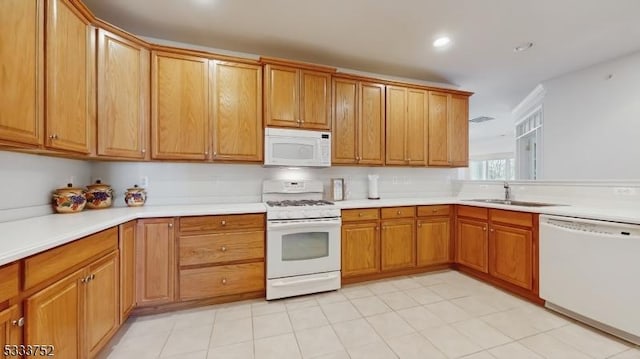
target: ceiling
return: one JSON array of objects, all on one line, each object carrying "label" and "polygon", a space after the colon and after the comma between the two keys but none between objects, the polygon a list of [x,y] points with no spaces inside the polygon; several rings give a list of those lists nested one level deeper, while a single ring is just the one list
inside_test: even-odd
[{"label": "ceiling", "polygon": [[[383,1],[359,0],[134,0],[83,0],[95,15],[134,34],[259,55],[280,57],[388,75],[449,84],[475,92],[470,105],[470,116],[492,116],[498,120],[470,125],[470,138],[477,139],[513,133],[513,121],[510,116],[511,110],[540,82],[564,73],[640,50],[640,0],[405,0]],[[453,41],[445,51],[437,50],[430,44],[441,34],[447,34]],[[516,53],[513,47],[526,42],[534,42],[534,47],[527,51]]]}]

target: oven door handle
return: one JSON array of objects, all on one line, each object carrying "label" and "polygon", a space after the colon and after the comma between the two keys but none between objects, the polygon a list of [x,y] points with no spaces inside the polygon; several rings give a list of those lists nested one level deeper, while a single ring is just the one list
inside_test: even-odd
[{"label": "oven door handle", "polygon": [[309,221],[301,221],[271,222],[267,222],[267,229],[273,229],[296,228],[302,228],[306,229],[311,228],[318,228],[332,226],[330,227],[337,226],[337,227],[341,226],[341,219],[333,219],[331,220]]},{"label": "oven door handle", "polygon": [[294,285],[317,282],[322,281],[332,280],[337,278],[337,274],[331,274],[321,277],[310,278],[297,280],[295,281],[282,281],[276,282],[271,285],[274,287],[284,287]]}]

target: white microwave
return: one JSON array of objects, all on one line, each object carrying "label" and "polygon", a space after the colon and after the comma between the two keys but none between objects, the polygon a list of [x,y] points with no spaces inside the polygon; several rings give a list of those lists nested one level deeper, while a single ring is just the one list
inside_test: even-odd
[{"label": "white microwave", "polygon": [[264,166],[271,166],[312,167],[330,167],[331,163],[331,132],[313,131],[293,129],[265,128],[265,155]]}]

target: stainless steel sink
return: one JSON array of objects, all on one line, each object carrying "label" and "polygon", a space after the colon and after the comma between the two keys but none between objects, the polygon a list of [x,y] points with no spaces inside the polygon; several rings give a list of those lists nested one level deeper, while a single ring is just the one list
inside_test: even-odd
[{"label": "stainless steel sink", "polygon": [[519,201],[514,200],[492,199],[474,199],[470,200],[466,200],[464,201],[479,202],[508,205],[531,207],[559,206],[564,206],[561,204],[555,204],[535,202]]}]

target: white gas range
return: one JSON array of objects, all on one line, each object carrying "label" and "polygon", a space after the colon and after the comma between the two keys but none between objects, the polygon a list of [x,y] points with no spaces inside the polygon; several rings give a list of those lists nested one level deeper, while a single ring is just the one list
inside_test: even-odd
[{"label": "white gas range", "polygon": [[339,289],[341,282],[341,210],[331,202],[323,200],[323,185],[321,181],[292,181],[270,180],[263,182],[263,200],[267,206],[267,277],[266,300]]}]

